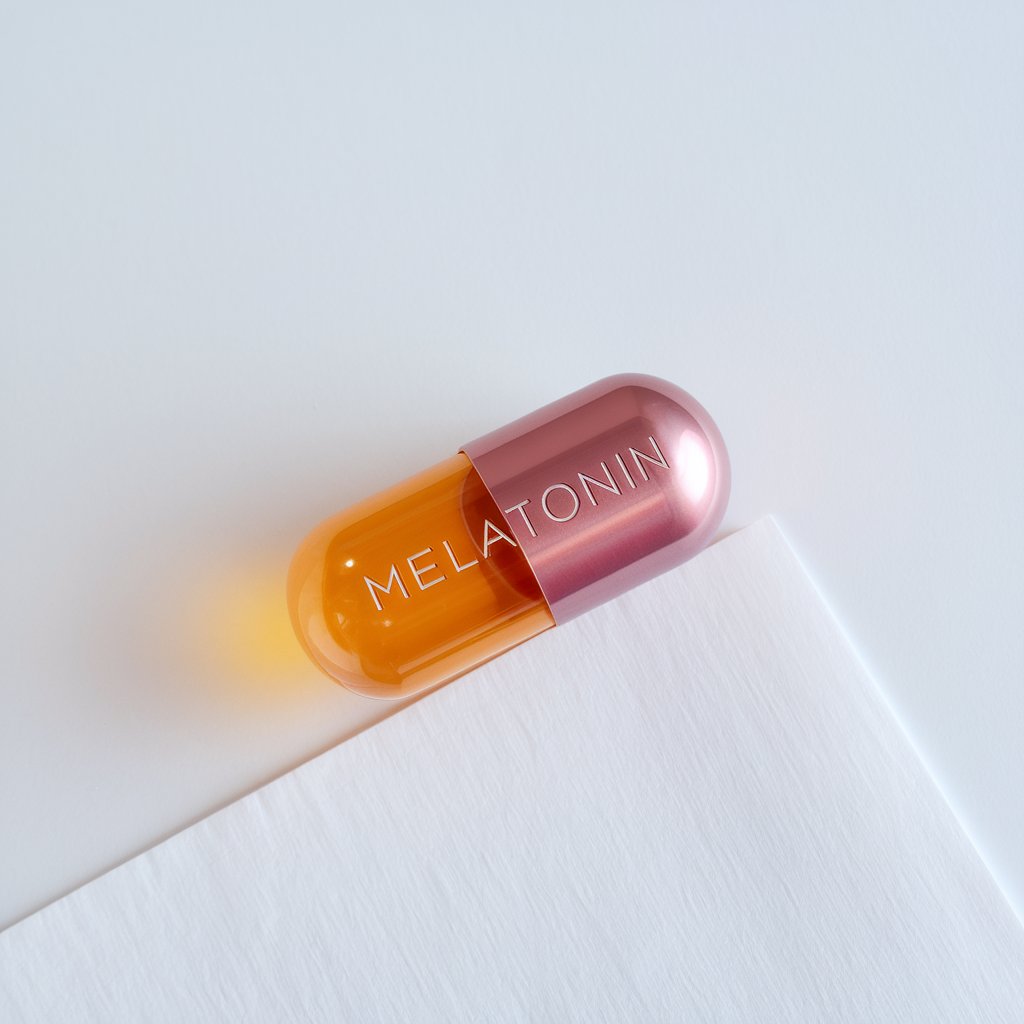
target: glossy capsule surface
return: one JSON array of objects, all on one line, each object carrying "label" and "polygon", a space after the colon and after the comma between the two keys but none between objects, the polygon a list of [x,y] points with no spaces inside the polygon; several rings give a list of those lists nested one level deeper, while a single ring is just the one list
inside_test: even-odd
[{"label": "glossy capsule surface", "polygon": [[601,380],[468,444],[457,454],[321,523],[305,538],[292,563],[288,583],[289,608],[296,635],[314,662],[338,683],[372,697],[402,698],[448,682],[558,623],[564,622],[691,557],[710,541],[722,518],[729,493],[729,463],[721,436],[707,412],[689,395],[658,377],[623,375]]}]

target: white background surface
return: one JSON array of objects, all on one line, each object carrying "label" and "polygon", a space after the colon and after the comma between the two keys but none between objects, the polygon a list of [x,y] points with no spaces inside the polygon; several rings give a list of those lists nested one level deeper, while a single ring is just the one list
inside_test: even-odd
[{"label": "white background surface", "polygon": [[183,832],[0,935],[0,1020],[30,1022],[368,1022],[727,1022],[731,1024],[1019,1024],[1024,998],[1024,931],[915,756],[776,526],[763,519],[662,578],[520,648]]},{"label": "white background surface", "polygon": [[292,548],[318,518],[451,452],[467,439],[606,373],[633,370],[664,375],[693,392],[719,421],[735,462],[731,528],[774,511],[842,620],[1019,913],[1024,906],[1024,541],[1024,425],[1020,408],[1024,329],[1024,69],[1021,6],[869,4],[838,13],[815,5],[305,5],[50,6],[7,7],[0,17],[0,400],[3,488],[0,761],[0,924],[6,924],[331,744],[388,710],[334,688],[298,657],[282,614],[283,578]]}]

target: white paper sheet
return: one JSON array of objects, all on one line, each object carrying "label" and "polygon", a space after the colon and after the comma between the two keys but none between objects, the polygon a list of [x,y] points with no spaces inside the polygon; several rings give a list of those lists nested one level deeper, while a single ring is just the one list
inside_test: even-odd
[{"label": "white paper sheet", "polygon": [[1024,933],[772,521],[764,521],[718,544],[689,565],[509,654],[109,873],[0,935],[0,1021],[750,1021],[1018,1022],[1024,1019]]}]

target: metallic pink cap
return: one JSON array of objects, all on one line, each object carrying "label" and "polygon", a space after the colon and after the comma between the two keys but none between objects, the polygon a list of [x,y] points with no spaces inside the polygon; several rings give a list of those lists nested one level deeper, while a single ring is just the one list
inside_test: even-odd
[{"label": "metallic pink cap", "polygon": [[627,374],[605,378],[463,446],[528,560],[557,623],[563,623],[691,558],[711,540],[722,520],[729,495],[730,469],[724,442],[709,414],[690,395],[668,382],[652,376]]}]

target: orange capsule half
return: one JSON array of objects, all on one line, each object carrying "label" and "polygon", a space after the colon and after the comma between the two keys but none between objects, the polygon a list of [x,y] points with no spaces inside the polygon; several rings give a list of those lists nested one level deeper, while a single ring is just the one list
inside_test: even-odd
[{"label": "orange capsule half", "polygon": [[711,540],[724,515],[730,484],[729,463],[722,437],[707,412],[689,395],[666,381],[643,375],[621,375],[601,380],[464,446],[459,453],[321,523],[304,540],[292,562],[288,584],[289,610],[296,634],[313,661],[333,679],[360,694],[400,699],[446,683],[556,624],[563,623],[692,557]]}]

